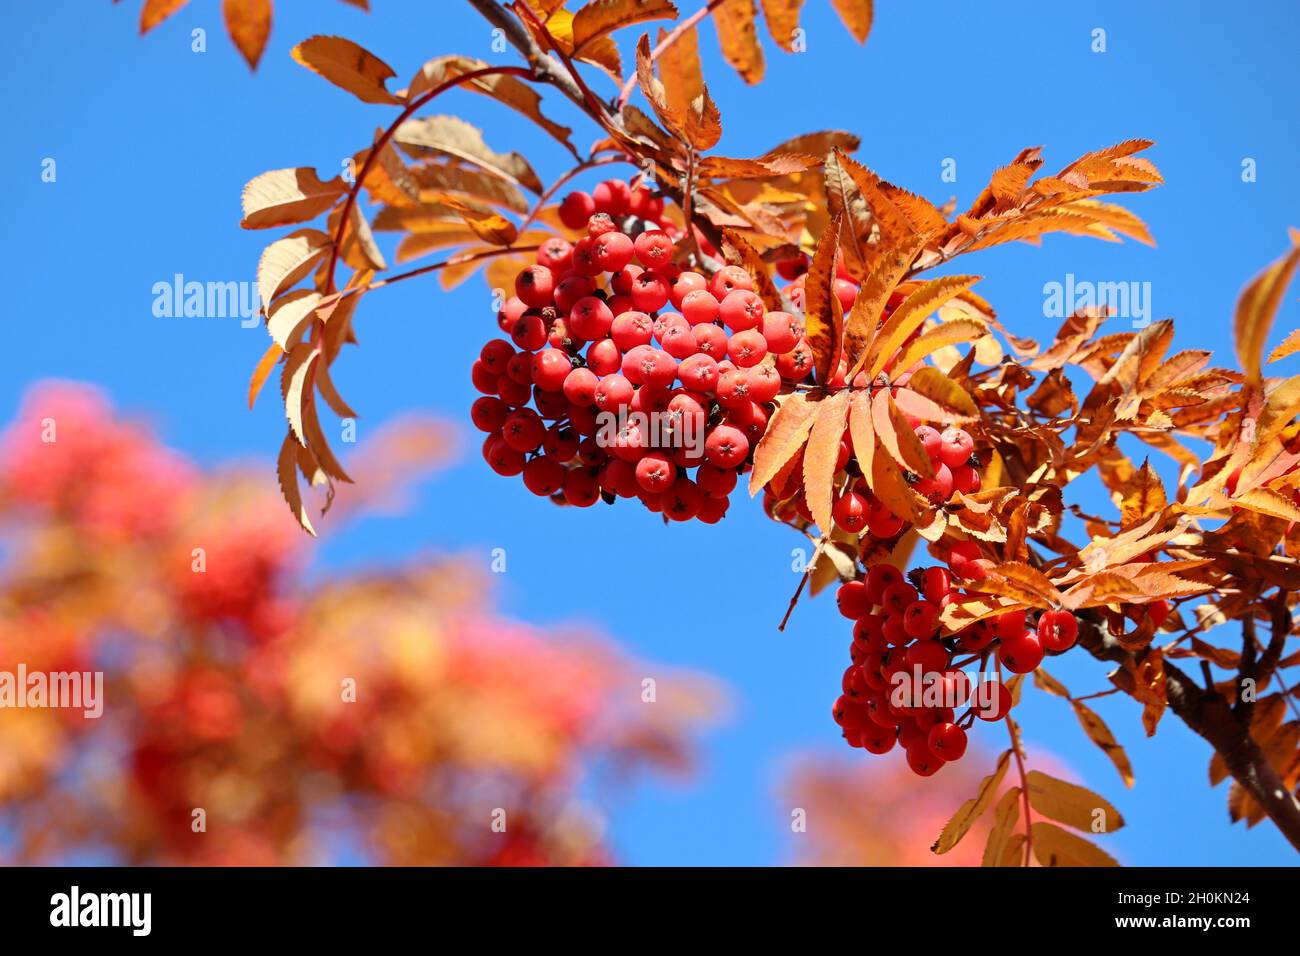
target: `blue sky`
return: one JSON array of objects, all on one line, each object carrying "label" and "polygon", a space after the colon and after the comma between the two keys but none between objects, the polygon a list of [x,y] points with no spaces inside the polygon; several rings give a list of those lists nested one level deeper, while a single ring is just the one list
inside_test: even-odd
[{"label": "blue sky", "polygon": [[[252,76],[225,37],[216,0],[197,0],[143,40],[135,34],[139,4],[50,0],[9,10],[0,55],[9,102],[1,164],[7,186],[0,245],[9,264],[0,368],[0,419],[9,419],[29,382],[52,376],[101,382],[122,406],[151,416],[166,439],[206,464],[241,455],[270,463],[284,430],[275,401],[244,408],[247,375],[269,340],[232,319],[154,318],[151,286],[178,273],[202,281],[249,280],[270,233],[238,229],[240,187],[264,169],[314,164],[328,177],[391,116],[388,108],[363,105],[292,62],[289,47],[312,33],[342,33],[387,60],[403,82],[430,56],[457,52],[499,63],[488,29],[466,6],[374,0],[370,15],[342,3],[279,3],[268,52]],[[1241,285],[1285,248],[1287,226],[1300,225],[1300,128],[1292,94],[1300,8],[1285,0],[1242,7],[1220,4],[882,3],[867,47],[854,44],[822,0],[806,4],[807,53],[786,56],[768,42],[768,75],[761,88],[745,88],[717,58],[711,26],[702,38],[711,90],[724,115],[724,155],[752,156],[799,132],[840,127],[862,135],[859,159],[888,179],[940,202],[955,194],[963,206],[1021,147],[1042,144],[1049,171],[1087,150],[1147,136],[1168,185],[1122,201],[1148,221],[1158,248],[1050,236],[1042,248],[1012,245],[966,258],[957,268],[987,276],[977,287],[1014,331],[1046,337],[1057,323],[1043,317],[1043,284],[1078,280],[1150,282],[1154,318],[1176,317],[1179,347],[1212,347],[1231,365],[1230,316]],[[800,540],[737,500],[722,526],[665,526],[639,508],[556,509],[486,471],[466,422],[467,457],[421,490],[407,516],[366,522],[326,541],[317,564],[322,573],[448,548],[485,563],[494,546],[510,555],[496,595],[510,613],[545,622],[591,622],[650,660],[712,671],[736,688],[732,720],[706,739],[702,774],[691,786],[646,786],[608,810],[615,841],[628,863],[772,864],[788,853],[788,814],[773,796],[783,755],[810,748],[849,760],[829,716],[850,638],[830,599],[802,603],[784,635],[774,628],[797,581],[789,560]],[[1293,864],[1295,854],[1268,827],[1229,826],[1223,788],[1207,788],[1208,748],[1169,718],[1148,742],[1133,704],[1111,697],[1097,704],[1132,756],[1138,785],[1128,792],[1061,702],[1028,692],[1021,712],[1030,749],[1045,747],[1115,802],[1130,824],[1106,844],[1128,864]],[[408,409],[429,409],[463,421],[472,399],[468,362],[494,330],[489,293],[478,278],[447,295],[432,281],[402,283],[365,299],[356,324],[362,344],[336,364],[335,381],[370,429]],[[483,98],[457,92],[439,106],[481,125],[495,149],[526,152],[546,182],[562,172],[565,155],[544,134]],[[1104,667],[1079,654],[1052,669],[1078,694],[1107,687]],[[597,133],[550,93],[548,111],[588,144]],[[1300,323],[1300,310],[1289,296],[1274,339]],[[207,53],[191,52],[192,29],[207,29]],[[43,159],[57,161],[57,182],[41,182]],[[1093,29],[1106,30],[1106,53],[1091,53]],[[956,160],[957,182],[941,182],[944,159]],[[1088,507],[1106,507],[1093,486],[1080,490]],[[1256,161],[1257,182],[1241,181],[1244,158]],[[986,735],[990,750],[1004,746],[1000,729]]]}]

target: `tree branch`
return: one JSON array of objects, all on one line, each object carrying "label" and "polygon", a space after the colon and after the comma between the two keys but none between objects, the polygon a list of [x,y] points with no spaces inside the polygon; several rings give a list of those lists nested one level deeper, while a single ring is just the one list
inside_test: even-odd
[{"label": "tree branch", "polygon": [[[1165,661],[1166,699],[1170,709],[1192,730],[1208,742],[1222,756],[1230,774],[1261,807],[1294,848],[1300,851],[1300,804],[1282,781],[1251,734],[1248,717],[1234,711],[1228,699],[1219,693],[1203,689],[1176,665]],[[1080,623],[1079,643],[1097,659],[1122,664],[1133,661],[1132,655],[1110,634],[1099,615],[1084,612],[1079,615]]]}]

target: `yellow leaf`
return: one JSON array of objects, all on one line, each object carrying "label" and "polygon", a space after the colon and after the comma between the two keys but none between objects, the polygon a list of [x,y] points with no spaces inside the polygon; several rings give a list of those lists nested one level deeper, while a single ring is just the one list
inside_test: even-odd
[{"label": "yellow leaf", "polygon": [[1021,791],[1019,787],[1011,787],[1002,797],[995,808],[993,825],[989,832],[981,864],[985,867],[994,867],[1000,865],[1006,851],[1016,825],[1019,820],[1019,811]]},{"label": "yellow leaf", "polygon": [[1099,867],[1120,865],[1109,854],[1075,834],[1049,823],[1040,821],[1032,823],[1031,834],[1034,856],[1043,867]]},{"label": "yellow leaf", "polygon": [[[663,87],[665,100],[669,111],[683,117],[689,113],[691,104],[705,91],[698,48],[698,30],[693,27],[679,35],[661,54],[658,60],[659,76]],[[662,44],[669,34],[661,28],[657,34],[657,44]]]},{"label": "yellow leaf", "polygon": [[[489,74],[461,84],[461,88],[484,94],[530,119],[561,143],[569,147],[572,129],[549,120],[541,111],[541,96],[533,87],[514,76],[503,74]],[[412,81],[405,95],[408,102],[458,76],[488,68],[489,63],[470,57],[448,55],[428,61]]]},{"label": "yellow leaf", "polygon": [[263,52],[270,32],[272,11],[271,0],[223,0],[223,13],[226,26],[233,42],[251,68],[255,69]]},{"label": "yellow leaf", "polygon": [[1030,771],[1026,777],[1031,807],[1045,816],[1083,831],[1107,833],[1120,829],[1124,824],[1122,816],[1117,809],[1104,798],[1083,787],[1060,780],[1038,771]]},{"label": "yellow leaf", "polygon": [[1258,385],[1263,348],[1286,286],[1290,281],[1300,261],[1300,240],[1287,253],[1268,267],[1248,284],[1238,300],[1234,322],[1235,337],[1238,357],[1246,376],[1247,385]]},{"label": "yellow leaf", "polygon": [[311,371],[320,353],[310,342],[301,342],[290,352],[282,371],[281,386],[286,416],[290,426],[292,436],[296,437],[299,443],[305,446],[307,442],[303,427],[304,406],[312,397]]},{"label": "yellow leaf", "polygon": [[907,483],[900,468],[889,454],[873,454],[871,465],[872,469],[869,483],[874,494],[896,516],[917,525],[922,525],[923,511],[917,495]]},{"label": "yellow leaf", "polygon": [[1006,773],[1012,752],[1008,749],[999,756],[994,772],[983,779],[978,789],[976,796],[964,802],[957,812],[947,823],[931,848],[934,853],[939,854],[946,853],[955,847],[970,829],[976,820],[988,809]]},{"label": "yellow leaf", "polygon": [[242,194],[243,216],[241,227],[248,229],[268,228],[303,222],[314,218],[334,205],[336,201],[348,191],[347,185],[338,177],[327,182],[321,182],[313,168],[298,168],[274,170],[258,175],[245,186]]},{"label": "yellow leaf", "polygon": [[298,457],[299,445],[291,432],[286,437],[282,445],[277,462],[277,478],[284,500],[289,506],[291,512],[302,528],[312,535],[316,535],[304,505],[298,480]]},{"label": "yellow leaf", "polygon": [[697,151],[705,151],[713,148],[721,138],[722,128],[719,110],[710,95],[706,86],[700,95],[690,105],[685,117],[685,133],[688,140]]},{"label": "yellow leaf", "polygon": [[385,87],[386,81],[395,75],[394,71],[384,62],[358,45],[342,37],[316,35],[293,47],[292,56],[299,63],[367,103],[384,104],[397,104],[402,102]]},{"label": "yellow leaf", "polygon": [[834,487],[835,466],[844,430],[850,395],[849,390],[841,390],[815,403],[817,409],[803,458],[803,472],[806,501],[817,525],[826,533],[833,528],[831,512]]},{"label": "yellow leaf", "polygon": [[1277,346],[1268,357],[1267,363],[1272,363],[1290,356],[1300,350],[1300,329],[1296,329],[1289,333],[1282,343]]},{"label": "yellow leaf", "polygon": [[145,0],[141,13],[139,28],[142,35],[146,33],[187,4],[189,0]]},{"label": "yellow leaf", "polygon": [[1101,717],[1080,701],[1072,701],[1072,706],[1081,725],[1091,741],[1103,751],[1115,766],[1126,786],[1132,788],[1134,781],[1134,776],[1131,764],[1124,750],[1116,741],[1112,733]]},{"label": "yellow leaf", "polygon": [[1258,488],[1246,492],[1232,499],[1233,503],[1252,511],[1289,521],[1300,521],[1300,507],[1290,498],[1268,488]]},{"label": "yellow leaf", "polygon": [[873,479],[873,463],[875,448],[875,434],[871,418],[872,414],[871,395],[869,391],[858,391],[853,393],[849,414],[850,436],[856,460],[862,473],[870,486]]},{"label": "yellow leaf", "polygon": [[268,332],[279,347],[287,353],[297,345],[302,334],[317,308],[323,301],[321,294],[309,289],[303,289],[290,292],[280,297],[267,308],[266,322]]},{"label": "yellow leaf", "polygon": [[972,420],[978,417],[979,409],[968,392],[942,372],[930,366],[923,366],[912,374],[903,390],[911,391],[936,405],[952,420]]},{"label": "yellow leaf", "polygon": [[772,38],[785,52],[794,52],[795,31],[798,27],[800,10],[805,0],[761,0],[761,6]]},{"label": "yellow leaf", "polygon": [[477,166],[485,172],[526,188],[539,196],[544,190],[539,178],[526,159],[518,153],[497,153],[487,146],[480,131],[471,124],[454,116],[438,115],[409,120],[399,127],[393,139],[400,144],[420,150],[426,149],[460,158]]},{"label": "yellow leaf", "polygon": [[499,246],[509,246],[516,240],[518,233],[515,224],[499,214],[479,211],[465,203],[450,198],[447,203],[458,212],[463,220],[478,237],[491,244]]},{"label": "yellow leaf", "polygon": [[656,19],[674,19],[677,15],[677,10],[669,0],[592,0],[574,14],[572,25],[573,56],[581,56],[594,41],[618,29],[640,22]]},{"label": "yellow leaf", "polygon": [[1142,468],[1138,470],[1124,486],[1122,497],[1122,526],[1133,525],[1164,509],[1168,501],[1160,478],[1145,459]]},{"label": "yellow leaf", "polygon": [[904,370],[942,348],[960,343],[974,341],[990,334],[987,324],[974,319],[960,319],[943,323],[921,334],[908,346],[902,356],[894,363],[894,367],[900,370]]},{"label": "yellow leaf", "polygon": [[250,410],[254,407],[256,399],[269,375],[284,354],[278,343],[272,343],[257,364],[251,377],[248,390],[248,403]]},{"label": "yellow leaf", "polygon": [[870,32],[873,19],[873,0],[832,0],[832,5],[849,31],[860,44],[865,42]]},{"label": "yellow leaf", "polygon": [[872,423],[879,442],[901,466],[923,478],[934,477],[934,470],[928,454],[903,413],[894,402],[886,388],[875,393],[872,404]]},{"label": "yellow leaf", "polygon": [[836,268],[836,257],[839,221],[833,219],[818,241],[809,269],[805,277],[805,338],[813,353],[817,381],[824,385],[834,372],[839,355],[842,320],[838,299],[833,290]]},{"label": "yellow leaf", "polygon": [[867,354],[866,366],[869,370],[869,377],[873,379],[893,360],[902,344],[935,310],[979,280],[978,276],[959,276],[945,277],[927,281],[895,309],[875,337]]},{"label": "yellow leaf", "polygon": [[833,150],[826,157],[822,171],[829,215],[841,223],[840,249],[846,267],[859,281],[863,278],[872,259],[868,246],[872,238],[874,219],[870,208],[859,188],[842,161],[839,150]]},{"label": "yellow leaf", "polygon": [[1045,608],[1061,604],[1061,593],[1042,572],[1022,562],[1008,561],[989,569],[987,577],[978,581],[970,582],[967,588],[987,593],[998,594],[1029,607]]},{"label": "yellow leaf", "polygon": [[745,83],[757,84],[763,77],[765,66],[762,50],[757,38],[756,11],[754,0],[729,0],[712,11],[724,59],[740,74]]},{"label": "yellow leaf", "polygon": [[807,393],[797,392],[790,395],[780,403],[756,449],[748,490],[752,496],[762,489],[803,446],[812,426],[817,404],[808,401]]},{"label": "yellow leaf", "polygon": [[259,294],[265,310],[279,292],[294,285],[309,273],[312,267],[330,249],[331,239],[327,234],[315,229],[300,229],[274,242],[264,250],[259,260],[257,279]]}]

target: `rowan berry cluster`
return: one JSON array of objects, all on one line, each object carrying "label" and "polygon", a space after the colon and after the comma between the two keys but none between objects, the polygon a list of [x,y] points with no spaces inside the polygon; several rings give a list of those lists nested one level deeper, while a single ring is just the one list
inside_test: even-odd
[{"label": "rowan berry cluster", "polygon": [[[836,596],[840,612],[854,622],[849,665],[842,678],[842,694],[834,704],[833,715],[849,744],[880,755],[900,745],[913,772],[929,777],[947,762],[960,759],[967,747],[967,731],[977,719],[1000,721],[1012,708],[1013,696],[1001,679],[1002,671],[1021,675],[1036,670],[1046,652],[1062,652],[1075,644],[1078,629],[1074,615],[1061,609],[1042,612],[1034,629],[1029,628],[1024,610],[1016,610],[976,622],[949,636],[942,633],[940,617],[945,606],[962,598],[961,580],[984,576],[977,545],[962,541],[948,551],[948,567],[917,568],[906,576],[893,564],[875,564],[863,579],[843,583]],[[991,658],[997,661],[996,673],[985,673]],[[973,675],[964,669],[976,664]]]},{"label": "rowan berry cluster", "polygon": [[[572,192],[559,207],[565,226],[586,231],[575,243],[558,237],[543,243],[534,264],[517,273],[515,293],[504,305],[498,323],[510,338],[488,341],[472,369],[473,384],[483,393],[470,410],[474,425],[487,434],[482,453],[491,467],[504,476],[521,475],[529,491],[584,508],[600,499],[637,498],[650,510],[675,520],[719,521],[764,429],[784,381],[803,380],[812,366],[801,317],[767,309],[746,269],[726,265],[710,277],[679,266],[678,228],[662,219],[662,200],[620,181],[608,181],[588,193]],[[717,253],[696,237],[706,255]]]}]

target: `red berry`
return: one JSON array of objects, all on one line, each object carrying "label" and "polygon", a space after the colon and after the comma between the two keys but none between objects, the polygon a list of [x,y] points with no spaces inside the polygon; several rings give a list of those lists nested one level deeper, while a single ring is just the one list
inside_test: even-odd
[{"label": "red berry", "polygon": [[856,283],[844,278],[837,278],[833,283],[833,290],[835,295],[839,300],[843,310],[846,314],[851,310],[857,295],[858,287]]},{"label": "red berry", "polygon": [[752,402],[749,392],[749,378],[745,370],[732,368],[720,370],[715,390],[716,397],[719,405],[725,408],[736,408]]},{"label": "red berry", "polygon": [[739,368],[748,368],[758,365],[767,354],[767,348],[766,341],[757,330],[752,328],[744,331],[739,331],[732,335],[728,341],[728,356]]},{"label": "red berry", "polygon": [[673,252],[673,243],[667,233],[660,230],[649,230],[636,237],[634,244],[634,249],[637,260],[648,268],[662,267],[671,263]]},{"label": "red berry", "polygon": [[526,453],[536,450],[541,444],[546,432],[546,427],[537,412],[528,408],[523,408],[513,412],[505,418],[502,428],[502,437],[506,444],[518,451]]},{"label": "red berry", "polygon": [[771,353],[780,354],[793,350],[803,338],[804,330],[803,322],[797,317],[785,312],[776,311],[763,314],[759,327]]},{"label": "red berry", "polygon": [[955,468],[968,462],[974,450],[974,444],[970,435],[961,428],[949,428],[942,433],[939,457],[950,468]]},{"label": "red berry", "polygon": [[813,359],[811,350],[805,341],[801,341],[794,349],[789,352],[778,355],[776,359],[776,368],[783,379],[790,381],[802,381],[813,369]]},{"label": "red berry", "polygon": [[940,610],[938,605],[922,600],[911,603],[904,613],[904,621],[905,629],[910,636],[918,639],[933,638],[938,631]]},{"label": "red berry", "polygon": [[865,583],[856,580],[842,583],[837,591],[836,598],[837,606],[841,614],[848,619],[855,620],[866,616],[871,610],[871,603],[867,596]]},{"label": "red berry", "polygon": [[781,384],[780,376],[771,364],[762,364],[746,370],[748,389],[751,400],[760,404],[765,404],[775,399],[780,390]]},{"label": "red berry", "polygon": [[629,294],[636,309],[648,313],[657,312],[667,304],[669,297],[669,284],[661,274],[653,270],[647,270],[635,278]]},{"label": "red berry", "polygon": [[988,696],[973,703],[973,709],[976,716],[987,721],[993,721],[1000,720],[1008,714],[1013,704],[1013,697],[1011,691],[1000,681],[987,681],[979,686],[979,694]]},{"label": "red berry", "polygon": [[1078,631],[1077,620],[1071,612],[1064,610],[1048,610],[1040,616],[1037,628],[1037,633],[1045,650],[1058,653],[1067,650],[1076,643]]},{"label": "red berry", "polygon": [[718,307],[718,317],[734,332],[738,332],[757,329],[764,315],[765,309],[762,299],[752,291],[738,289],[727,294],[721,301]]},{"label": "red berry", "polygon": [[928,745],[928,740],[918,740],[906,747],[906,759],[909,766],[917,775],[924,777],[930,776],[937,772],[944,762],[941,758],[935,755]]},{"label": "red berry", "polygon": [[631,195],[629,184],[621,180],[610,179],[599,184],[592,190],[592,198],[598,211],[613,216],[622,216],[627,214]]},{"label": "red berry", "polygon": [[568,271],[572,263],[573,244],[558,236],[545,241],[537,251],[537,264],[546,267],[556,274],[561,274]]},{"label": "red berry", "polygon": [[578,451],[579,441],[573,429],[556,424],[547,429],[542,445],[544,453],[557,461],[566,462],[572,459]]},{"label": "red berry", "polygon": [[539,496],[548,497],[563,488],[566,471],[560,462],[545,455],[531,459],[523,467],[522,476],[525,486],[533,493]]},{"label": "red berry", "polygon": [[726,266],[715,273],[709,283],[709,288],[715,298],[722,302],[728,294],[735,290],[752,291],[753,287],[753,280],[746,270],[738,266]]},{"label": "red berry", "polygon": [[585,228],[588,220],[596,212],[596,205],[591,195],[581,191],[577,191],[568,194],[561,203],[559,210],[559,216],[562,222],[567,228],[576,230]]},{"label": "red berry", "polygon": [[696,340],[698,351],[719,361],[723,360],[726,355],[728,340],[726,333],[721,327],[711,324],[700,324],[693,327],[692,332]]},{"label": "red berry", "polygon": [[704,496],[696,484],[684,475],[679,475],[665,492],[662,499],[664,515],[671,520],[686,521],[696,517],[705,501]]},{"label": "red berry", "polygon": [[854,534],[860,533],[867,525],[867,503],[864,497],[851,490],[837,498],[833,506],[832,513],[835,524],[842,530]]},{"label": "red berry", "polygon": [[713,322],[719,318],[719,304],[709,291],[702,289],[693,289],[685,294],[681,299],[679,307],[682,313],[689,323],[694,326]]},{"label": "red berry", "polygon": [[490,438],[484,449],[484,456],[493,470],[502,476],[510,477],[521,474],[525,464],[525,454],[510,447],[500,438]]},{"label": "red berry", "polygon": [[934,477],[921,479],[914,486],[916,491],[936,504],[945,502],[951,497],[953,490],[953,476],[948,466],[941,461],[935,467]]},{"label": "red berry", "polygon": [[632,258],[634,250],[633,240],[622,232],[614,231],[598,236],[593,245],[593,258],[604,272],[618,272],[628,265]]},{"label": "red berry", "polygon": [[903,615],[909,605],[916,601],[919,595],[915,588],[901,580],[896,583],[889,585],[884,591],[880,603],[887,613]]},{"label": "red berry", "polygon": [[992,619],[995,635],[1000,638],[1014,640],[1025,632],[1025,611],[1012,611],[999,615]]},{"label": "red berry", "polygon": [[563,487],[563,495],[566,502],[570,505],[578,507],[591,507],[600,497],[600,487],[595,477],[586,469],[575,469],[568,472]]},{"label": "red berry", "polygon": [[659,451],[650,451],[637,464],[635,469],[636,479],[641,488],[648,492],[655,493],[666,491],[676,477],[676,467],[668,456]]},{"label": "red berry", "polygon": [[516,320],[510,327],[511,338],[516,346],[527,351],[535,351],[546,345],[548,330],[538,310],[527,312]]},{"label": "red berry", "polygon": [[[908,647],[905,656],[908,669],[919,667],[923,674],[940,673],[946,669],[950,660],[950,656],[947,650],[940,641],[932,639],[921,639]],[[916,688],[917,693],[922,689]]]},{"label": "red berry", "polygon": [[492,396],[482,396],[475,401],[471,407],[471,418],[476,428],[482,431],[491,433],[501,428],[509,412],[508,408],[499,398]]},{"label": "red berry", "polygon": [[590,277],[576,272],[571,272],[562,278],[556,286],[554,295],[555,307],[563,314],[567,315],[579,300],[594,293],[597,288],[596,282]]},{"label": "red berry", "polygon": [[632,400],[634,393],[634,386],[628,379],[619,374],[606,375],[596,387],[594,395],[594,405],[601,411],[613,413],[626,406]]},{"label": "red berry", "polygon": [[569,316],[569,327],[572,333],[582,340],[591,341],[602,338],[610,333],[614,319],[613,313],[604,301],[594,296],[581,298],[573,307]]},{"label": "red berry", "polygon": [[685,296],[694,290],[707,290],[708,283],[704,276],[692,271],[683,271],[673,280],[671,288],[671,298],[675,308],[682,310]]},{"label": "red berry", "polygon": [[527,305],[536,308],[552,304],[555,284],[554,275],[550,269],[540,265],[527,266],[517,274],[515,282],[516,296]]},{"label": "red berry", "polygon": [[923,424],[916,427],[915,433],[927,454],[932,461],[938,460],[942,444],[941,433],[931,426]]},{"label": "red berry", "polygon": [[572,363],[568,355],[556,348],[548,348],[535,354],[532,363],[532,375],[535,386],[544,391],[557,392],[561,390],[564,382],[572,368]]},{"label": "red berry", "polygon": [[893,565],[885,563],[880,563],[873,566],[869,571],[865,580],[867,592],[872,604],[877,605],[883,604],[884,594],[889,587],[895,584],[903,583],[904,579],[901,570]]},{"label": "red berry", "polygon": [[581,406],[593,405],[595,401],[595,391],[599,381],[596,375],[588,368],[573,368],[565,378],[562,388],[565,398],[574,405]]},{"label": "red berry", "polygon": [[929,567],[921,575],[922,585],[921,589],[926,600],[936,604],[941,604],[943,600],[949,593],[951,589],[951,575],[947,569],[939,567]]},{"label": "red berry", "polygon": [[587,367],[598,376],[612,374],[619,371],[621,367],[621,354],[616,344],[610,338],[604,338],[590,344],[586,354]]},{"label": "red berry", "polygon": [[964,755],[967,745],[967,736],[964,730],[951,722],[941,722],[931,727],[927,741],[928,746],[934,755],[944,761],[954,761],[959,759]]},{"label": "red berry", "polygon": [[965,494],[972,494],[979,491],[981,486],[981,478],[977,470],[969,465],[962,465],[952,469],[953,485],[955,491]]},{"label": "red berry", "polygon": [[749,443],[744,433],[735,427],[723,424],[714,428],[707,438],[705,444],[705,453],[709,462],[721,468],[733,468],[745,461],[749,452]]},{"label": "red berry", "polygon": [[1032,631],[1024,631],[1019,637],[1001,640],[998,649],[998,658],[1002,665],[1015,674],[1029,673],[1036,669],[1044,658],[1044,646],[1037,633]]}]

